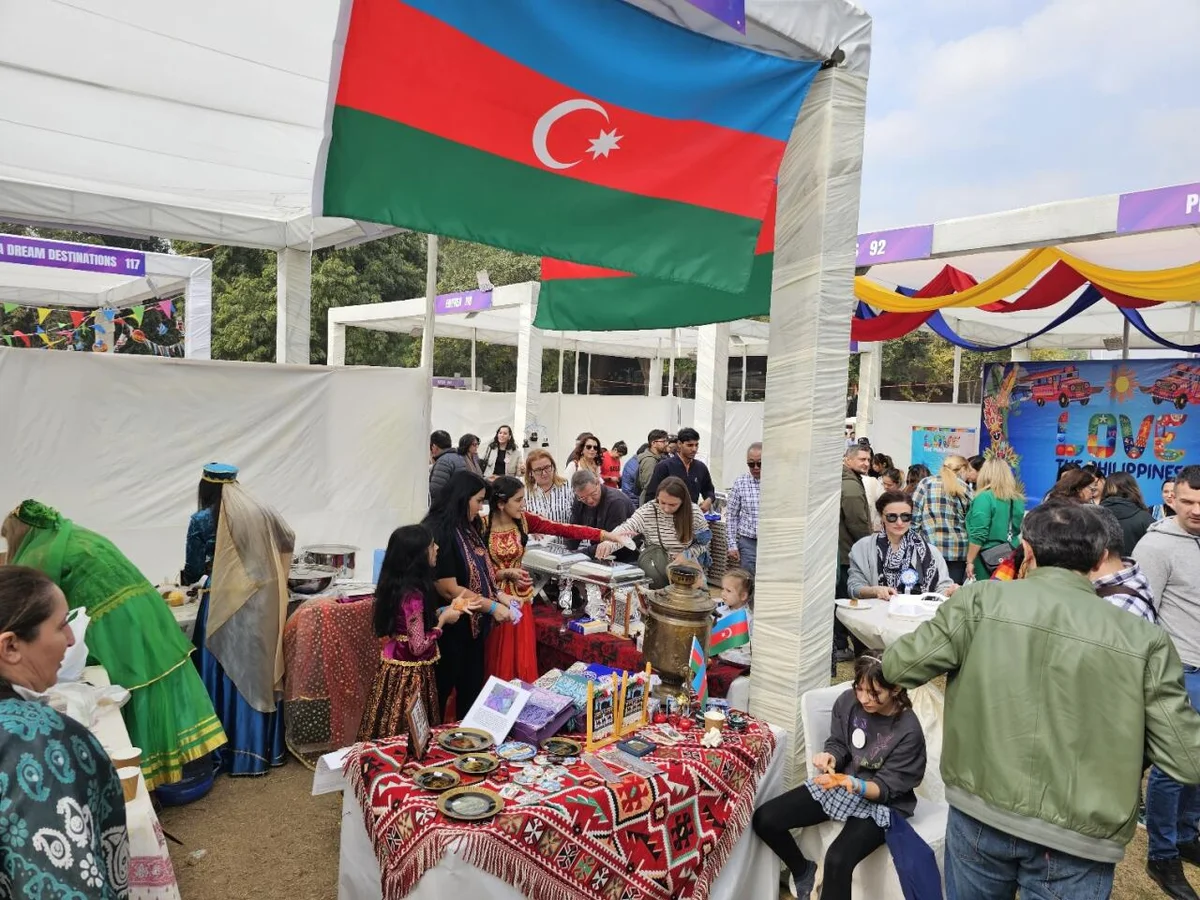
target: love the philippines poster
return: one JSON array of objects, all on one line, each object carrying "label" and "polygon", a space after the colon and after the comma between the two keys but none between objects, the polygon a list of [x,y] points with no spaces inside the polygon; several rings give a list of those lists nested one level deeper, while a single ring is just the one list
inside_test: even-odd
[{"label": "love the philippines poster", "polygon": [[1093,464],[1104,474],[1125,470],[1136,478],[1148,506],[1160,502],[1162,481],[1174,477],[1180,468],[1200,460],[1200,360],[1177,358],[1173,359],[989,364],[984,370],[981,453],[1000,456],[1012,462],[1032,504],[1041,500],[1057,479],[1058,472],[1067,463]]},{"label": "love the philippines poster", "polygon": [[953,455],[968,457],[975,455],[978,442],[977,430],[972,428],[933,426],[912,426],[910,461],[912,465],[923,464],[935,475],[940,469],[945,457]]}]

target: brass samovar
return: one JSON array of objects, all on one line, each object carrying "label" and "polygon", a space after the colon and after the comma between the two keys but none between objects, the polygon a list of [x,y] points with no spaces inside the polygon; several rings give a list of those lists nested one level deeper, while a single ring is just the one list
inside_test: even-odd
[{"label": "brass samovar", "polygon": [[697,567],[679,564],[668,567],[669,587],[650,592],[648,610],[644,618],[643,655],[663,681],[659,694],[676,694],[689,677],[689,659],[693,636],[697,639],[706,653],[711,633],[712,617],[716,604],[704,585],[704,571]]}]

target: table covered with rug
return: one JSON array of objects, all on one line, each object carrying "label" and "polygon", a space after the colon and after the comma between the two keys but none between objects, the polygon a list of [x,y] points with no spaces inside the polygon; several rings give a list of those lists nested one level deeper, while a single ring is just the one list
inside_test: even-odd
[{"label": "table covered with rug", "polygon": [[[574,662],[598,663],[614,668],[634,672],[644,670],[645,660],[635,640],[607,633],[584,635],[566,628],[567,620],[556,607],[545,604],[533,604],[539,672],[555,669],[567,670]],[[735,665],[721,659],[712,659],[708,665],[708,687],[710,696],[721,698],[727,697],[730,685],[736,677],[749,674],[751,668]]]},{"label": "table covered with rug", "polygon": [[[126,803],[126,818],[130,852],[128,881],[130,900],[179,900],[180,895],[167,844],[143,777],[139,774],[138,788],[134,799]],[[90,730],[104,747],[125,748],[130,746],[130,738],[120,711],[114,704],[100,704]],[[82,680],[96,687],[103,687],[110,684],[109,675],[102,665],[85,667]]]},{"label": "table covered with rug", "polygon": [[[661,746],[645,758],[664,771],[648,780],[628,774],[619,783],[605,784],[583,761],[568,765],[571,775],[560,789],[528,804],[509,803],[492,819],[476,823],[453,822],[437,810],[438,795],[415,787],[409,775],[421,765],[404,759],[406,740],[355,745],[346,761],[339,882],[339,900],[466,897],[476,900],[562,900],[620,900],[631,896],[646,900],[721,900],[778,895],[778,862],[748,826],[754,807],[784,791],[785,733],[753,719],[743,734],[726,730],[722,746],[711,749],[700,746],[698,728],[673,747]],[[497,792],[516,769],[507,764],[481,781]],[[422,765],[440,763],[452,756],[433,745]]]},{"label": "table covered with rug", "polygon": [[347,600],[322,596],[305,600],[289,618],[283,632],[285,667],[284,692],[285,742],[291,753],[312,769],[321,754],[350,745],[355,741],[364,707],[378,669],[382,641],[373,634],[373,598],[369,596]]}]

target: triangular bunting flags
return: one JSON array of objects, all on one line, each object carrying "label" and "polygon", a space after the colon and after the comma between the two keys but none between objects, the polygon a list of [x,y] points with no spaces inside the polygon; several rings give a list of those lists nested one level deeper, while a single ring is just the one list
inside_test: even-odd
[{"label": "triangular bunting flags", "polygon": [[24,344],[27,348],[32,346],[28,335],[19,330],[14,330],[14,336],[20,339]]},{"label": "triangular bunting flags", "polygon": [[6,336],[2,336],[4,341],[8,346],[12,347],[12,336],[4,335]]},{"label": "triangular bunting flags", "polygon": [[169,300],[163,300],[159,302],[158,307],[165,316],[171,317],[174,313],[174,306],[172,301],[168,299]]},{"label": "triangular bunting flags", "polygon": [[15,303],[6,302],[2,304],[4,311],[7,315],[12,313],[19,308],[19,305]]},{"label": "triangular bunting flags", "polygon": [[86,317],[84,312],[76,310],[72,310],[70,313],[72,324],[76,329],[80,326]]},{"label": "triangular bunting flags", "polygon": [[39,324],[44,323],[51,311],[49,308],[43,308],[39,307],[37,310],[37,318]]},{"label": "triangular bunting flags", "polygon": [[131,315],[134,319],[139,327],[141,326],[145,311],[145,306],[136,306],[131,309]]}]

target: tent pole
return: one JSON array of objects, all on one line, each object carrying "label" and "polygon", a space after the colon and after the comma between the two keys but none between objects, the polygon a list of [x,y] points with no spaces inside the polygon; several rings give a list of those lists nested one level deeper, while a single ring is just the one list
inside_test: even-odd
[{"label": "tent pole", "polygon": [[573,389],[572,393],[578,394],[579,377],[580,373],[578,341],[574,341],[574,376]]},{"label": "tent pole", "polygon": [[421,368],[425,371],[424,380],[424,434],[420,439],[425,441],[432,430],[433,410],[433,379],[435,320],[438,268],[438,235],[428,234],[427,241],[426,302],[421,345]]},{"label": "tent pole", "polygon": [[[1193,345],[1196,343],[1195,338],[1195,330],[1196,302],[1189,303],[1188,345]],[[1197,354],[1191,354],[1194,356]]]},{"label": "tent pole", "polygon": [[961,376],[962,348],[956,345],[954,348],[953,369],[952,403],[957,404],[959,401]]},{"label": "tent pole", "polygon": [[585,387],[584,394],[590,394],[590,393],[592,358],[593,354],[589,351],[586,372]]},{"label": "tent pole", "polygon": [[1130,321],[1125,317],[1123,326],[1122,347],[1122,359],[1127,360],[1129,356],[1130,328]]},{"label": "tent pole", "polygon": [[560,345],[558,361],[558,393],[561,395],[564,391],[563,379],[564,369],[564,360],[565,352],[560,341]]},{"label": "tent pole", "polygon": [[742,348],[742,362],[741,373],[740,396],[740,401],[744,403],[746,399],[747,365],[747,350],[746,345],[743,341]]},{"label": "tent pole", "polygon": [[675,392],[675,377],[676,365],[677,345],[676,341],[677,337],[677,330],[673,328],[671,331],[671,354],[669,367],[668,390],[668,396],[674,396]]},{"label": "tent pole", "polygon": [[477,329],[473,328],[472,331],[471,345],[470,368],[471,390],[477,390],[476,377],[476,339]]}]

